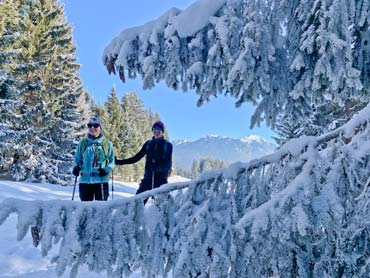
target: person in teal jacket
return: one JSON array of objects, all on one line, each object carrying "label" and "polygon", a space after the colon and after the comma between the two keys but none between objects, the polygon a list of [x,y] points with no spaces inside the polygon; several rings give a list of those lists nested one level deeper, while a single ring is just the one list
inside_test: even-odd
[{"label": "person in teal jacket", "polygon": [[73,174],[76,176],[80,176],[79,183],[79,193],[81,201],[103,200],[107,200],[109,195],[108,185],[109,175],[113,170],[115,166],[114,151],[112,142],[105,138],[102,132],[102,121],[98,118],[94,117],[89,120],[87,127],[88,127],[88,133],[86,137],[82,139],[78,145],[75,156],[75,165],[73,169]]}]

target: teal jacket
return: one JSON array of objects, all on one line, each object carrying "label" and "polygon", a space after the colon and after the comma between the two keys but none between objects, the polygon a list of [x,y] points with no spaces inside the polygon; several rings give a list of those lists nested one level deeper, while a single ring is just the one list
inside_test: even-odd
[{"label": "teal jacket", "polygon": [[[101,167],[108,173],[112,172],[115,166],[114,151],[112,142],[108,141],[108,150],[104,150],[104,142],[105,138],[103,134],[97,138],[93,138],[87,135],[86,138],[87,142],[83,144],[83,139],[78,145],[77,150],[75,156],[75,166],[79,164],[81,168],[80,177],[79,183],[95,184],[109,181],[109,174],[103,177],[102,178],[98,176],[98,169]],[[85,149],[82,154],[82,150],[84,144]]]}]

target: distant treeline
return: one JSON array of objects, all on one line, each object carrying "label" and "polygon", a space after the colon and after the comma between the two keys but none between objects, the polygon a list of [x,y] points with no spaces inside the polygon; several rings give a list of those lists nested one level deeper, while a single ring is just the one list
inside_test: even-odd
[{"label": "distant treeline", "polygon": [[176,174],[190,179],[198,177],[201,174],[206,171],[214,170],[223,168],[227,166],[224,162],[218,159],[212,158],[204,158],[197,160],[193,160],[192,166],[190,170],[179,168],[176,169]]}]

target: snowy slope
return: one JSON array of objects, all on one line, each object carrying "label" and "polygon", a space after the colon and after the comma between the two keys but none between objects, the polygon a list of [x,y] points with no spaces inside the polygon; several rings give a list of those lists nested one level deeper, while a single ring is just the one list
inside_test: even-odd
[{"label": "snowy slope", "polygon": [[193,162],[193,160],[198,160],[202,158],[213,158],[221,160],[228,164],[239,161],[242,162],[246,162],[260,157],[264,155],[272,153],[276,149],[277,145],[259,136],[255,135],[247,136],[241,139],[211,135],[194,141],[187,141],[181,140],[173,142],[174,148],[174,164],[178,167],[186,169],[190,169]]},{"label": "snowy slope", "polygon": [[[32,240],[29,232],[23,241],[19,242],[16,241],[16,216],[12,215],[0,228],[0,278],[12,277],[33,278],[46,277],[50,278],[57,277],[55,274],[55,265],[49,262],[53,255],[49,255],[44,258],[41,255],[40,249],[36,249],[32,244]],[[73,190],[72,186],[65,187],[49,184],[36,184],[7,181],[2,180],[0,183],[0,202],[6,198],[16,198],[24,200],[51,200],[55,199],[62,200],[70,200],[72,195]],[[115,191],[114,198],[121,198],[133,195],[136,190],[136,184],[126,185],[119,183],[115,183],[114,187]],[[82,269],[77,277],[81,278],[88,277],[90,278],[105,277],[91,272],[86,269]],[[78,186],[76,190],[75,200],[78,201]],[[62,277],[69,277],[67,271]]]}]

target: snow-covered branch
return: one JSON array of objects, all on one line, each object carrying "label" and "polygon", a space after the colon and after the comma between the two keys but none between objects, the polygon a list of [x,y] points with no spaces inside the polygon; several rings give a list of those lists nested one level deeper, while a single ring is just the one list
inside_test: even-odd
[{"label": "snow-covered branch", "polygon": [[[122,277],[140,269],[144,277],[165,276],[172,272],[173,277],[243,277],[287,276],[302,277],[339,277],[345,273],[365,277],[370,268],[367,246],[369,242],[369,176],[370,146],[369,105],[348,123],[335,131],[319,137],[305,137],[289,142],[271,155],[244,164],[238,163],[224,170],[209,172],[190,182],[170,184],[128,199],[105,202],[82,203],[69,201],[23,201],[15,199],[6,199],[0,206],[0,224],[12,213],[18,214],[17,232],[19,241],[23,238],[31,226],[37,226],[41,236],[40,242],[42,254],[46,255],[54,245],[60,242],[59,254],[55,259],[57,266],[57,274],[61,275],[67,267],[71,267],[71,276],[76,277],[79,265],[86,264],[96,272],[106,271],[110,277]],[[144,206],[142,200],[150,196],[155,196]]]},{"label": "snow-covered branch", "polygon": [[[362,19],[354,13],[368,16],[370,12],[367,3],[352,5],[352,2],[334,1],[325,4],[319,1],[299,1],[263,0],[253,1],[199,0],[185,10],[171,9],[157,19],[138,27],[126,29],[109,44],[104,51],[102,59],[109,73],[118,73],[124,83],[126,74],[130,78],[142,77],[144,89],[151,88],[161,81],[165,81],[168,87],[183,90],[194,89],[199,96],[198,105],[219,94],[229,94],[237,99],[236,106],[248,101],[256,106],[255,114],[252,118],[252,127],[264,120],[269,125],[273,127],[279,114],[295,114],[295,116],[313,114],[323,105],[338,105],[342,108],[350,100],[366,103],[369,99],[368,87],[363,85],[369,83],[366,57],[370,56],[369,49],[365,44],[370,32]],[[352,42],[356,42],[359,46],[355,48]]]}]

